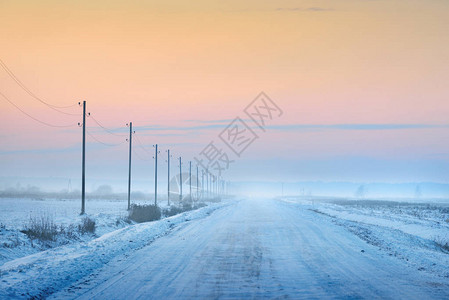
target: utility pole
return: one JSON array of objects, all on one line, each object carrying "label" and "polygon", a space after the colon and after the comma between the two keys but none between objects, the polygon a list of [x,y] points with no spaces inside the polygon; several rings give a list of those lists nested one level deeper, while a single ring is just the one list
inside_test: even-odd
[{"label": "utility pole", "polygon": [[85,140],[86,133],[85,135],[86,129],[86,101],[83,101],[83,115],[82,144],[82,199],[81,214],[82,216],[85,212],[85,143],[86,145]]},{"label": "utility pole", "polygon": [[202,178],[201,193],[201,197],[203,200],[204,202],[204,169],[202,169]]},{"label": "utility pole", "polygon": [[182,159],[183,158],[179,157],[179,171],[180,181],[179,183],[180,187],[180,191],[179,200],[181,203],[182,199],[182,187],[183,183],[182,178],[181,167],[182,163]]},{"label": "utility pole", "polygon": [[211,183],[211,189],[213,197],[215,196],[215,182],[216,180],[214,176],[212,174],[211,176],[211,180],[212,178]]},{"label": "utility pole", "polygon": [[132,152],[132,122],[130,122],[129,125],[130,130],[129,133],[129,165],[128,184],[128,210],[130,210],[130,201],[131,183],[131,170]]},{"label": "utility pole", "polygon": [[168,165],[167,164],[168,168],[168,182],[167,187],[168,195],[167,193],[168,197],[168,206],[170,206],[170,151],[168,148],[167,153],[168,157],[167,161]]},{"label": "utility pole", "polygon": [[190,201],[193,202],[192,197],[192,183],[191,168],[191,161],[189,161],[189,178],[190,194]]},{"label": "utility pole", "polygon": [[199,169],[197,164],[196,171],[197,171],[196,174],[196,182],[197,180],[196,185],[197,190],[196,193],[197,191],[196,199],[198,202],[199,198]]},{"label": "utility pole", "polygon": [[209,197],[209,176],[208,169],[206,169],[206,198]]},{"label": "utility pole", "polygon": [[159,145],[155,144],[155,158],[154,156],[155,160],[155,191],[154,195],[155,199],[154,201],[154,205],[157,206],[157,164],[158,150],[158,146]]}]

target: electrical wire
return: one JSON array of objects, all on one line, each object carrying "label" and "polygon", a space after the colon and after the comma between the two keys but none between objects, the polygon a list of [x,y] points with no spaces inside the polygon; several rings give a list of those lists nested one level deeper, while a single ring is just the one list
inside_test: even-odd
[{"label": "electrical wire", "polygon": [[116,136],[123,137],[127,136],[126,135],[115,133],[102,125],[90,114],[86,116],[91,117],[93,121],[105,131],[110,134]]},{"label": "electrical wire", "polygon": [[133,150],[132,150],[135,155],[141,160],[144,161],[150,161],[153,159],[147,159],[143,158],[139,155],[137,151],[136,152],[134,147]]},{"label": "electrical wire", "polygon": [[70,113],[59,110],[61,109],[70,108],[78,105],[78,103],[72,104],[74,105],[64,106],[59,106],[53,105],[43,100],[37,96],[22,83],[1,59],[0,60],[0,65],[6,72],[16,83],[18,85],[27,93],[32,97],[45,105],[50,108],[58,112],[63,114],[70,115],[79,116],[79,114]]},{"label": "electrical wire", "polygon": [[123,144],[128,141],[125,140],[119,143],[114,144],[108,143],[103,142],[98,139],[88,131],[86,129],[86,133],[93,139],[97,142],[106,146],[113,147],[118,146]]},{"label": "electrical wire", "polygon": [[65,125],[57,125],[48,123],[40,120],[34,117],[23,110],[13,102],[1,92],[0,91],[0,95],[7,101],[17,109],[25,115],[34,120],[44,125],[51,127],[64,128],[77,126],[77,124]]},{"label": "electrical wire", "polygon": [[138,137],[139,136],[135,136],[133,135],[135,139],[139,143],[139,147],[141,148],[146,152],[150,154],[152,154],[152,152],[151,152],[146,149],[145,149],[143,144]]}]

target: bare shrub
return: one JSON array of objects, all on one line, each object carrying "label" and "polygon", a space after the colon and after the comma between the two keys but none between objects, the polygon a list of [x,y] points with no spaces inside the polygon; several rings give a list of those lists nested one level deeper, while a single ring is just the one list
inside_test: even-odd
[{"label": "bare shrub", "polygon": [[207,201],[215,203],[221,202],[221,197],[217,196],[218,197],[215,197],[207,199]]},{"label": "bare shrub", "polygon": [[82,234],[89,233],[94,234],[95,232],[96,225],[95,220],[90,218],[86,216],[86,217],[83,218],[81,224],[78,225],[78,231]]},{"label": "bare shrub", "polygon": [[141,205],[133,204],[129,212],[129,219],[139,223],[152,221],[161,219],[161,210],[158,206],[154,205]]},{"label": "bare shrub", "polygon": [[197,209],[207,206],[204,202],[198,202],[200,203],[196,203],[194,207],[194,209]]},{"label": "bare shrub", "polygon": [[75,240],[79,239],[79,235],[77,233],[77,228],[75,224],[71,224],[65,228],[61,225],[61,233],[63,233],[68,239]]},{"label": "bare shrub", "polygon": [[165,209],[164,208],[163,214],[167,217],[169,217],[183,212],[183,209],[179,207],[175,206],[170,206],[169,208]]},{"label": "bare shrub", "polygon": [[115,225],[118,226],[126,224],[130,225],[131,224],[132,224],[131,220],[127,217],[125,217],[121,216],[116,219],[116,221]]},{"label": "bare shrub", "polygon": [[201,208],[207,206],[204,202],[200,202],[193,205],[189,202],[184,202],[183,201],[182,206],[175,206],[173,205],[168,208],[163,210],[163,212],[164,216],[168,217],[184,212]]},{"label": "bare shrub", "polygon": [[1,247],[6,248],[15,248],[21,245],[22,243],[19,238],[19,233],[13,230],[9,230],[4,227],[1,227],[4,225],[0,224],[0,237],[4,232],[5,234],[5,238],[4,236],[3,242],[0,246],[1,249]]},{"label": "bare shrub", "polygon": [[37,239],[43,241],[54,241],[59,232],[58,227],[51,216],[47,214],[43,214],[39,216],[30,216],[30,218],[24,229],[21,232],[25,233],[30,239]]},{"label": "bare shrub", "polygon": [[184,202],[182,207],[183,211],[187,211],[192,210],[192,204],[188,202]]}]

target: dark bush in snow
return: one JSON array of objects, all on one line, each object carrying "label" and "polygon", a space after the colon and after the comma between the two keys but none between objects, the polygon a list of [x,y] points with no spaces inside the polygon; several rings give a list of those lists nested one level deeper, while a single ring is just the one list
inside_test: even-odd
[{"label": "dark bush in snow", "polygon": [[180,213],[192,210],[201,208],[206,206],[207,205],[203,202],[196,203],[196,204],[192,206],[193,205],[189,202],[183,202],[181,207],[172,205],[168,208],[163,210],[163,214],[165,217],[169,217]]},{"label": "dark bush in snow", "polygon": [[164,216],[169,217],[183,212],[183,209],[179,207],[175,206],[171,206],[167,209],[163,209],[165,210],[163,212]]},{"label": "dark bush in snow", "polygon": [[78,225],[78,231],[83,234],[88,233],[95,233],[95,229],[96,225],[95,220],[92,219],[88,217],[84,217],[81,223],[81,224]]},{"label": "dark bush in snow", "polygon": [[191,203],[187,202],[184,202],[182,207],[183,211],[187,211],[192,210],[192,206]]},{"label": "dark bush in snow", "polygon": [[[58,226],[50,215],[44,214],[38,216],[31,216],[27,224],[25,224],[24,229],[20,231],[27,235],[32,240],[37,240],[43,242],[44,247],[52,247],[58,244],[67,243],[71,240],[79,240],[81,234],[85,234],[87,233],[94,234],[96,226],[95,220],[88,217],[83,218],[80,224],[71,224],[67,226],[61,225]],[[47,242],[56,242],[56,244],[52,243]]]},{"label": "dark bush in snow", "polygon": [[56,237],[59,232],[58,227],[54,222],[53,218],[48,215],[37,216],[31,217],[22,232],[26,234],[29,238],[34,239],[45,241],[55,241]]},{"label": "dark bush in snow", "polygon": [[125,217],[121,216],[116,219],[116,221],[115,225],[118,226],[124,226],[132,224],[132,221],[127,217]]},{"label": "dark bush in snow", "polygon": [[221,202],[221,197],[217,197],[219,196],[211,198],[206,199],[206,201],[211,202],[212,202],[216,203]]},{"label": "dark bush in snow", "polygon": [[129,219],[138,223],[151,221],[158,220],[161,218],[161,210],[158,206],[154,205],[139,205],[133,204],[131,207],[129,214]]},{"label": "dark bush in snow", "polygon": [[198,202],[200,203],[196,203],[194,207],[194,209],[197,209],[207,206],[204,202]]}]

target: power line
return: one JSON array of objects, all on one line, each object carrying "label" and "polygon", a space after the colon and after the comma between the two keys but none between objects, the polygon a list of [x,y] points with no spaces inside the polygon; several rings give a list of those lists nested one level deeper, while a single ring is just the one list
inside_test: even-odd
[{"label": "power line", "polygon": [[7,101],[17,109],[24,114],[30,118],[44,125],[52,127],[63,128],[78,126],[76,124],[68,125],[56,125],[45,122],[38,119],[29,114],[23,110],[14,103],[7,97],[1,92],[0,91],[0,95]]},{"label": "power line", "polygon": [[138,137],[139,136],[135,136],[135,138],[139,144],[140,148],[141,148],[146,152],[150,154],[152,153],[146,149],[145,149],[143,144]]},{"label": "power line", "polygon": [[27,93],[32,97],[45,105],[50,108],[60,113],[68,115],[73,115],[78,116],[81,114],[66,113],[68,112],[61,111],[60,109],[70,108],[75,106],[79,104],[77,103],[67,106],[59,106],[53,105],[43,100],[39,97],[37,96],[23,84],[7,66],[0,58],[0,65],[6,72],[16,83],[18,85]]},{"label": "power line", "polygon": [[153,159],[147,159],[143,158],[139,155],[137,151],[136,152],[134,147],[132,151],[133,151],[133,152],[140,160],[145,161],[149,161]]},{"label": "power line", "polygon": [[91,117],[93,121],[105,131],[110,134],[115,136],[124,137],[126,136],[124,135],[115,133],[102,125],[90,114],[87,116]]},{"label": "power line", "polygon": [[88,131],[86,131],[89,136],[97,142],[106,146],[113,147],[118,146],[128,141],[125,140],[119,143],[114,144],[110,143],[106,143],[101,141],[98,139]]}]

